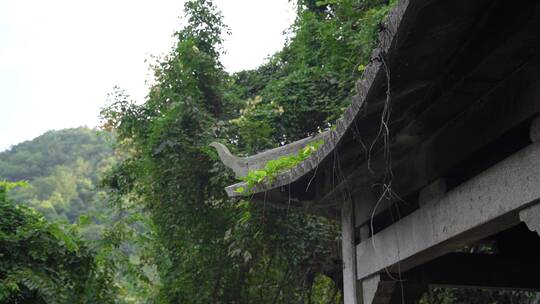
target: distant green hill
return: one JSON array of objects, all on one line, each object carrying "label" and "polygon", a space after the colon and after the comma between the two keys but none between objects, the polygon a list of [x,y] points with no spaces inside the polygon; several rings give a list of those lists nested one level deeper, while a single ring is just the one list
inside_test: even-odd
[{"label": "distant green hill", "polygon": [[19,144],[6,151],[0,153],[0,177],[6,178],[10,180],[29,180],[40,177],[51,175],[58,166],[70,166],[82,159],[89,163],[93,167],[98,166],[102,163],[104,159],[109,157],[113,154],[112,143],[112,136],[108,133],[83,127],[78,128],[66,129],[55,131],[49,131],[34,139]]},{"label": "distant green hill", "polygon": [[[55,220],[63,220],[73,223],[83,214],[89,214],[108,213],[104,193],[95,188],[99,181],[99,176],[114,164],[115,160],[113,149],[114,140],[111,134],[93,129],[81,127],[56,131],[50,131],[32,140],[21,143],[6,151],[0,153],[0,180],[16,181],[25,180],[29,182],[29,187],[14,189],[11,194],[12,199],[20,203],[24,203],[43,213],[47,218]],[[101,230],[100,224],[102,220],[94,217],[94,225],[89,226],[85,232],[88,238],[95,238]]]}]

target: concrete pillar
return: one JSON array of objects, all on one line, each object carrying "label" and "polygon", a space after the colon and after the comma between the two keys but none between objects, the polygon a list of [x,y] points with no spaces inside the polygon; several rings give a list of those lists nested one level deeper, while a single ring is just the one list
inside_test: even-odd
[{"label": "concrete pillar", "polygon": [[[359,235],[360,243],[369,240],[371,229],[370,224],[372,215],[377,202],[377,200],[373,193],[371,188],[367,188],[359,193],[355,201],[355,212],[356,224],[359,229]],[[378,274],[365,278],[361,278],[357,282],[357,302],[361,304],[384,303],[386,298],[384,294],[388,289],[381,286],[389,287],[383,281],[381,284],[381,276]],[[356,263],[361,263],[362,261],[356,259]]]},{"label": "concrete pillar", "polygon": [[342,242],[343,279],[343,298],[345,304],[357,304],[356,268],[355,231],[353,202],[348,201],[343,203],[341,211]]}]

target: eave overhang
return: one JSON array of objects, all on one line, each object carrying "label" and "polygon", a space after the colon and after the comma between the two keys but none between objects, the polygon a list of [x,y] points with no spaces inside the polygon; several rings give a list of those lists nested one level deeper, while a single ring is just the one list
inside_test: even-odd
[{"label": "eave overhang", "polygon": [[[317,136],[325,143],[307,159],[296,167],[279,175],[271,184],[261,183],[249,192],[251,199],[284,208],[292,208],[333,218],[338,218],[340,202],[366,187],[380,184],[395,171],[403,174],[393,174],[395,188],[403,195],[411,193],[437,177],[445,168],[458,160],[431,156],[426,146],[439,144],[442,139],[436,136],[444,133],[446,127],[467,111],[480,103],[509,77],[530,64],[536,64],[538,60],[540,33],[540,5],[534,0],[524,1],[518,5],[507,1],[469,0],[445,1],[444,0],[399,1],[389,14],[386,25],[381,27],[379,43],[357,86],[358,93],[337,123],[335,128]],[[308,138],[242,160],[244,168],[258,168],[268,156],[276,157],[293,153],[315,138]],[[235,191],[245,183],[238,183],[225,188],[230,198],[247,195]],[[442,168],[438,171],[421,168],[430,165]],[[219,154],[227,165],[224,153]],[[444,138],[455,140],[452,134]]]}]

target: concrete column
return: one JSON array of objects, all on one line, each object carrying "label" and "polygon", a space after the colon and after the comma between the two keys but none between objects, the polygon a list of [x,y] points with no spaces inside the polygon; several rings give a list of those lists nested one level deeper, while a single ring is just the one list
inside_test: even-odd
[{"label": "concrete column", "polygon": [[342,242],[343,279],[343,296],[345,304],[357,304],[356,267],[355,240],[354,210],[352,201],[348,201],[343,203],[341,211]]},{"label": "concrete column", "polygon": [[[355,219],[359,234],[358,236],[361,242],[367,241],[370,236],[370,220],[376,205],[377,200],[370,188],[366,188],[362,191],[360,191],[355,200]],[[381,280],[380,275],[377,274],[367,278],[357,278],[357,300],[359,304],[373,304],[376,299],[381,298],[380,284]],[[360,263],[363,261],[356,260],[356,263]],[[382,298],[386,298],[383,295]]]}]

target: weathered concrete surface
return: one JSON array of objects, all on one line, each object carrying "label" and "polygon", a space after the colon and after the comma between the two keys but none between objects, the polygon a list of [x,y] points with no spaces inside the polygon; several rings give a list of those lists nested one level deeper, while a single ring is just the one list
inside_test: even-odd
[{"label": "weathered concrete surface", "polygon": [[519,216],[520,220],[524,222],[531,231],[536,232],[540,235],[540,203],[527,208],[520,211]]},{"label": "weathered concrete surface", "polygon": [[379,288],[380,277],[379,275],[375,275],[373,276],[362,280],[362,288],[363,304],[371,304],[376,295],[377,291]]},{"label": "weathered concrete surface", "polygon": [[429,203],[437,200],[444,196],[447,190],[447,185],[444,179],[439,178],[421,190],[419,194],[418,202],[420,207],[424,206]]},{"label": "weathered concrete surface", "polygon": [[343,294],[344,304],[357,304],[356,268],[356,262],[354,244],[355,237],[354,234],[354,210],[351,202],[345,202],[340,210],[342,211],[341,218],[342,242],[343,288]]},{"label": "weathered concrete surface", "polygon": [[395,291],[396,287],[399,283],[397,280],[393,280],[388,278],[382,279],[380,274],[376,274],[361,281],[362,282],[363,302],[362,304],[390,304]]},{"label": "weathered concrete surface", "polygon": [[488,236],[519,223],[517,212],[540,198],[540,144],[532,144],[451,191],[438,201],[421,208],[357,246],[357,271],[359,279],[375,274],[400,262],[400,266],[403,271],[456,249],[464,245]]},{"label": "weathered concrete surface", "polygon": [[265,151],[249,157],[238,157],[232,154],[226,146],[217,142],[213,142],[209,145],[216,149],[221,160],[225,165],[233,170],[237,177],[241,177],[246,176],[249,171],[261,169],[268,161],[276,159],[283,156],[297,154],[300,149],[313,142],[324,140],[328,136],[328,132],[324,132],[314,136],[305,138],[283,146]]}]

